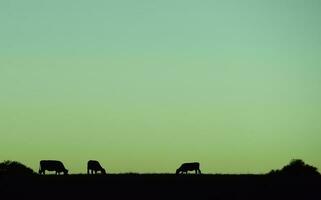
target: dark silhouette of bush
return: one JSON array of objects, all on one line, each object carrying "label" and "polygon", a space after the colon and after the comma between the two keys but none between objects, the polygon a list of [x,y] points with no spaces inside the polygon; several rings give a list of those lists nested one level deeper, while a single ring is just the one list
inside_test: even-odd
[{"label": "dark silhouette of bush", "polygon": [[296,176],[313,176],[320,175],[317,168],[313,166],[306,164],[300,159],[293,159],[289,164],[285,166],[280,170],[273,170],[268,173],[271,175],[279,175]]},{"label": "dark silhouette of bush", "polygon": [[30,168],[21,163],[20,163],[16,161],[11,161],[7,160],[9,161],[5,161],[1,163],[0,164],[0,174],[7,175],[27,175],[34,174],[34,171]]}]

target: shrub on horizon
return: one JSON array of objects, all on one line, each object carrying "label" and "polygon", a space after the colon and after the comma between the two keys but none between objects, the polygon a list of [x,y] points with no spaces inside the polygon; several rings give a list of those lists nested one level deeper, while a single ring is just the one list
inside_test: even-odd
[{"label": "shrub on horizon", "polygon": [[7,160],[8,161],[1,162],[0,165],[0,174],[3,175],[28,175],[35,174],[35,172],[30,168],[21,163],[20,162]]},{"label": "shrub on horizon", "polygon": [[283,167],[282,169],[278,170],[272,170],[267,174],[274,175],[279,175],[296,176],[315,176],[320,175],[317,168],[313,166],[306,164],[303,160],[299,159],[292,159],[289,164]]}]

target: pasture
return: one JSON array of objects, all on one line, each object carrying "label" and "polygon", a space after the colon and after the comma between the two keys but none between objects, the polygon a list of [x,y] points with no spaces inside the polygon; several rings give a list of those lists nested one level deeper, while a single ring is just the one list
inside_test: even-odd
[{"label": "pasture", "polygon": [[14,199],[22,198],[27,199],[130,199],[215,199],[311,199],[319,195],[319,191],[321,184],[321,176],[307,177],[303,177],[299,176],[295,177],[264,175],[218,175],[204,174],[200,175],[190,174],[185,175],[165,174],[129,174],[86,175],[88,174],[59,175],[40,175],[18,176],[16,175],[0,176],[1,196],[3,197],[8,196]]}]

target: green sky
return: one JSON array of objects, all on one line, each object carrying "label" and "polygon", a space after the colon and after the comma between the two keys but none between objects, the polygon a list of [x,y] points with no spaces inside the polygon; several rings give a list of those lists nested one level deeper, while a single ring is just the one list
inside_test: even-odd
[{"label": "green sky", "polygon": [[321,0],[211,0],[207,1],[171,0],[152,1],[148,0],[54,0],[0,0],[0,160],[18,160],[37,170],[40,159],[60,159],[72,173],[85,172],[87,159],[97,159],[110,172],[174,172],[181,162],[200,161],[203,173],[260,173],[281,167],[294,158],[299,158],[321,169]]}]

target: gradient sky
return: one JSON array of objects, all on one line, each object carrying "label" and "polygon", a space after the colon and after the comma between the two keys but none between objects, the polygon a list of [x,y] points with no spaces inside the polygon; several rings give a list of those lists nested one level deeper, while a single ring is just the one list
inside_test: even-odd
[{"label": "gradient sky", "polygon": [[18,160],[37,171],[40,159],[59,159],[73,173],[85,172],[87,159],[97,159],[111,173],[127,172],[174,172],[181,162],[200,161],[203,173],[265,173],[272,169],[280,168],[294,158],[299,158],[321,169],[321,0],[211,0],[207,1],[171,0],[152,1],[148,0],[54,0],[0,0],[0,160]]}]

